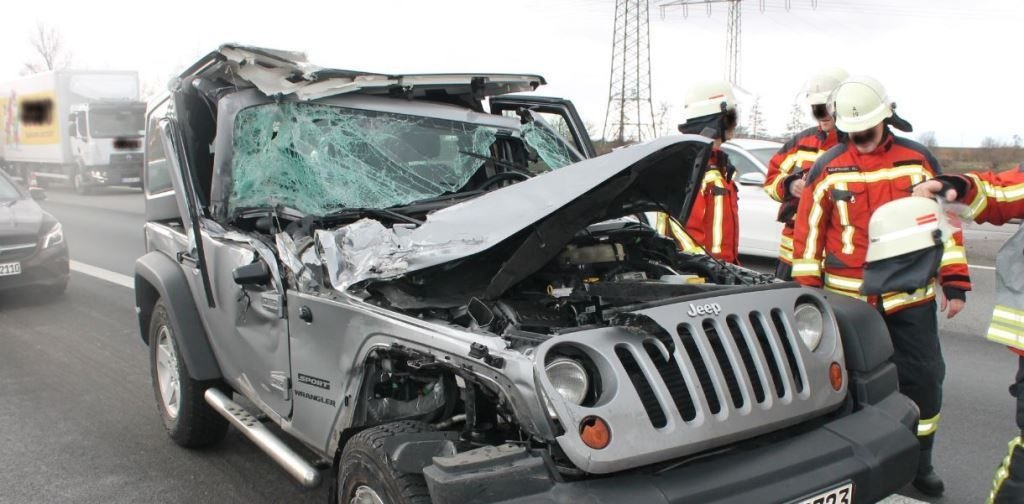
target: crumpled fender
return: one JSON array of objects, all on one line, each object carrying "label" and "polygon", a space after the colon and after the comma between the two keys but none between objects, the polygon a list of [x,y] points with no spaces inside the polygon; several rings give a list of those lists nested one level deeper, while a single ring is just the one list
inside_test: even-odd
[{"label": "crumpled fender", "polygon": [[179,265],[165,254],[153,251],[139,258],[135,264],[135,292],[140,334],[144,343],[149,344],[148,335],[150,321],[154,305],[158,299],[163,299],[168,310],[171,325],[181,354],[192,379],[202,381],[221,378],[222,374],[210,346],[209,341],[184,273]]}]

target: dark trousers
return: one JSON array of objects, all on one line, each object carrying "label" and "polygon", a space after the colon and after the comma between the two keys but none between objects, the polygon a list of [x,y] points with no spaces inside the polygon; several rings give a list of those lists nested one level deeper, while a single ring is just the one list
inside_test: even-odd
[{"label": "dark trousers", "polygon": [[935,299],[926,303],[890,314],[883,314],[894,346],[894,354],[892,359],[897,368],[900,391],[914,402],[920,410],[920,422],[918,430],[918,436],[923,454],[921,471],[930,470],[930,452],[933,445],[942,401],[942,387],[945,375],[945,365],[938,336],[938,325]]},{"label": "dark trousers", "polygon": [[[993,489],[988,502],[996,504],[1015,504],[1024,503],[1024,444],[1020,436],[1010,441],[1007,454],[997,470],[993,483]],[[1016,421],[1019,429],[1024,433],[1024,357],[1019,357],[1015,381],[1009,388],[1010,394],[1016,398]]]},{"label": "dark trousers", "polygon": [[775,276],[781,280],[786,281],[792,281],[792,265],[786,263],[781,260],[777,260],[777,264],[776,269]]}]

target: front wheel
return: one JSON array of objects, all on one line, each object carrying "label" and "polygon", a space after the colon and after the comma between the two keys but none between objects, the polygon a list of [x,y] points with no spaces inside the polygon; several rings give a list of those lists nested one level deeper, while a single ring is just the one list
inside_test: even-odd
[{"label": "front wheel", "polygon": [[396,471],[388,462],[390,456],[383,448],[384,441],[391,436],[399,434],[425,432],[434,430],[429,425],[421,422],[406,420],[382,425],[362,431],[349,440],[342,453],[338,467],[337,488],[338,504],[429,504],[431,501],[424,477],[419,474],[407,474]]},{"label": "front wheel", "polygon": [[218,383],[214,381],[198,381],[191,378],[178,346],[164,301],[160,299],[154,307],[149,330],[149,340],[152,382],[156,400],[166,430],[171,439],[180,446],[193,448],[211,445],[221,440],[227,432],[228,422],[205,402],[204,395],[207,389]]}]

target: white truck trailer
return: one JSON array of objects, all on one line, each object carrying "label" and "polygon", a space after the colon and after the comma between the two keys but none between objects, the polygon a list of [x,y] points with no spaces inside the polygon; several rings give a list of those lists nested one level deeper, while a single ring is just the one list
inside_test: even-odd
[{"label": "white truck trailer", "polygon": [[142,145],[145,105],[139,98],[139,78],[135,71],[58,70],[23,77],[0,85],[0,163],[11,175],[28,184],[31,179],[44,186],[54,181],[67,181],[78,193],[89,193],[94,186],[109,185],[140,186],[143,161]]}]

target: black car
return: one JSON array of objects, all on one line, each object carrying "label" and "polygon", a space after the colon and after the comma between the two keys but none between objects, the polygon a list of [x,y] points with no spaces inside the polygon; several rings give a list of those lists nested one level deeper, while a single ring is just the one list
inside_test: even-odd
[{"label": "black car", "polygon": [[43,189],[35,187],[25,190],[12,181],[6,173],[0,170],[0,291],[18,288],[35,287],[50,295],[58,295],[64,292],[69,280],[69,254],[61,225],[56,218],[42,209],[34,200],[46,198]]}]

